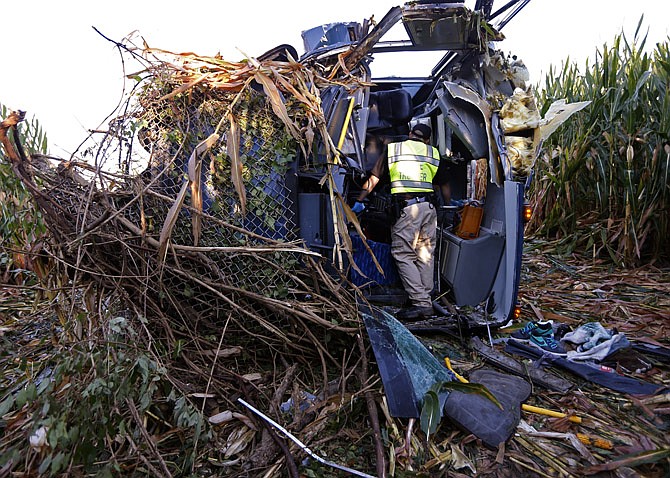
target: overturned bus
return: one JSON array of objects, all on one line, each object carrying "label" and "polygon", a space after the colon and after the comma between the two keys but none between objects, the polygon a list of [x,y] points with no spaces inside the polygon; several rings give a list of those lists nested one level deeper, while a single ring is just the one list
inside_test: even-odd
[{"label": "overturned bus", "polygon": [[[334,165],[335,189],[352,206],[365,179],[386,145],[406,139],[411,126],[421,122],[432,127],[432,142],[449,166],[450,204],[438,204],[437,246],[435,256],[436,316],[449,316],[466,306],[469,318],[483,318],[487,323],[501,325],[513,318],[516,313],[524,235],[524,218],[529,217],[525,195],[532,167],[544,138],[567,116],[565,104],[552,109],[553,122],[541,119],[527,83],[529,75],[523,63],[493,48],[494,43],[504,38],[499,31],[527,2],[510,2],[498,12],[492,12],[492,2],[478,1],[473,11],[461,3],[412,2],[391,9],[373,29],[368,23],[333,23],[302,32],[306,52],[300,61],[315,68],[338,64],[358,80],[358,88],[334,85],[321,89],[321,99],[330,135],[338,148],[339,161]],[[359,216],[360,230],[351,229],[354,266],[349,267],[350,280],[374,303],[401,306],[406,299],[390,250],[390,186],[376,188],[367,199],[367,206]],[[302,238],[310,248],[331,255],[336,239],[327,191],[320,185],[326,159],[318,154],[300,158],[296,167],[297,214]],[[429,71],[420,71],[431,57],[435,63]],[[506,17],[493,26],[490,22],[505,13]],[[268,54],[280,55],[285,45]]]},{"label": "overturned bus", "polygon": [[[516,312],[523,246],[526,188],[542,142],[565,118],[584,105],[553,104],[542,119],[528,84],[528,73],[523,63],[494,48],[503,37],[500,30],[528,1],[511,1],[495,12],[492,1],[477,1],[473,10],[460,3],[411,2],[390,9],[379,22],[342,22],[318,26],[302,32],[305,52],[301,57],[291,45],[281,45],[256,58],[235,64],[188,54],[178,55],[179,69],[167,64],[152,65],[152,82],[142,91],[139,142],[152,157],[142,176],[163,195],[184,200],[188,193],[183,179],[187,174],[192,207],[234,227],[203,226],[199,217],[184,210],[175,239],[212,247],[263,241],[293,242],[300,239],[314,253],[329,259],[372,304],[383,304],[392,313],[408,300],[391,254],[391,187],[381,182],[366,199],[366,208],[357,216],[350,210],[371,170],[389,144],[406,139],[411,128],[420,123],[431,127],[431,142],[440,163],[448,165],[450,201],[436,204],[439,219],[436,235],[433,318],[465,318],[496,326],[508,322]],[[292,287],[262,264],[239,257],[226,265],[237,286],[276,298],[289,297]],[[170,227],[163,226],[161,244],[166,245]],[[216,78],[216,86],[202,86],[208,78]],[[299,94],[291,84],[294,79],[305,91]],[[293,267],[295,260],[290,256],[284,265]]]}]

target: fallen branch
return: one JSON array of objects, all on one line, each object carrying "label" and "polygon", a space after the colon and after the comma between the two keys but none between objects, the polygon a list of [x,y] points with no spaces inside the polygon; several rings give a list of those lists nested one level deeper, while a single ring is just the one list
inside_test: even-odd
[{"label": "fallen branch", "polygon": [[376,478],[371,475],[343,466],[327,460],[316,454],[297,438],[276,422],[245,401],[241,397],[237,400],[239,402],[264,420],[279,430],[288,438],[298,445],[303,451],[320,463],[325,465],[353,475],[365,478]]}]

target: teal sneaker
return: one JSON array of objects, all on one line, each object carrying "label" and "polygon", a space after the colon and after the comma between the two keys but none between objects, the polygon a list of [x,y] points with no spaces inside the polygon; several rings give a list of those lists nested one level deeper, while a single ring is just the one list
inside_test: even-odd
[{"label": "teal sneaker", "polygon": [[512,333],[511,336],[514,338],[524,340],[529,340],[532,333],[533,334],[543,337],[549,337],[553,336],[552,324],[549,322],[540,323],[540,322],[531,321],[526,324],[523,328]]},{"label": "teal sneaker", "polygon": [[566,355],[567,353],[565,349],[562,344],[554,339],[553,334],[546,336],[539,333],[535,334],[536,329],[531,331],[529,339],[530,343],[538,347],[547,352],[558,355]]}]

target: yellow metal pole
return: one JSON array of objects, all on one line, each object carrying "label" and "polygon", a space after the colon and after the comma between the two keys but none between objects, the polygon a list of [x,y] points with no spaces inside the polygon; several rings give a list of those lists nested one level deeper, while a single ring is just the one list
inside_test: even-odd
[{"label": "yellow metal pole", "polygon": [[567,417],[569,421],[576,423],[582,423],[582,418],[577,416],[571,415],[569,416],[563,412],[559,412],[547,409],[526,404],[522,404],[521,406],[523,410],[528,412],[540,414],[553,417],[562,418]]}]

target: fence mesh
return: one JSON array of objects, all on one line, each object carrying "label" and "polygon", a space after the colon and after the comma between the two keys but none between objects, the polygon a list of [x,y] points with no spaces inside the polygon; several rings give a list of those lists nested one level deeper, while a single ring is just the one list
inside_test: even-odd
[{"label": "fence mesh", "polygon": [[[237,88],[216,88],[209,84],[187,85],[175,77],[175,69],[154,61],[119,115],[112,121],[103,141],[83,154],[87,162],[62,162],[57,169],[39,170],[41,190],[38,200],[61,249],[59,253],[77,282],[88,276],[124,297],[122,302],[144,317],[163,317],[172,324],[194,341],[197,335],[219,330],[224,323],[237,342],[262,343],[269,347],[251,347],[257,355],[288,346],[305,353],[305,359],[314,354],[334,330],[349,333],[359,330],[354,298],[341,287],[342,276],[325,271],[323,257],[306,249],[299,239],[294,172],[296,155],[306,146],[280,116],[292,118],[309,131],[306,103],[298,101],[295,87],[286,87],[291,75],[281,76],[272,69]],[[237,372],[241,374],[251,371],[242,367]]]}]

